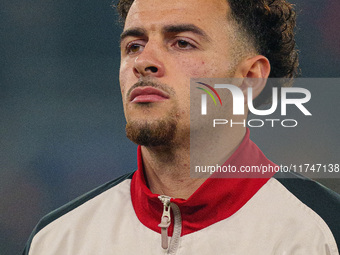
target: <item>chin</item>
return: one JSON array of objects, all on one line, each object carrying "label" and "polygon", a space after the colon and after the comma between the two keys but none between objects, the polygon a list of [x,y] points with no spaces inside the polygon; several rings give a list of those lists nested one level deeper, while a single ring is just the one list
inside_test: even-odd
[{"label": "chin", "polygon": [[148,146],[168,146],[172,144],[175,138],[177,131],[177,126],[178,122],[176,118],[164,118],[150,121],[146,120],[140,120],[128,121],[126,128],[126,134],[129,139],[133,142],[139,145]]}]

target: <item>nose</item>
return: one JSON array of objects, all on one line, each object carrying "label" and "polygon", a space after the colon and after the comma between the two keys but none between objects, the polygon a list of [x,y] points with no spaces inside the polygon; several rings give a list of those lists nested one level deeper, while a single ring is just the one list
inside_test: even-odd
[{"label": "nose", "polygon": [[147,45],[142,52],[138,56],[135,60],[134,67],[134,74],[135,74],[137,78],[146,77],[154,77],[158,78],[164,76],[165,70],[164,63],[161,61],[159,56],[160,54],[154,47],[152,48],[147,46],[151,46],[152,45]]}]

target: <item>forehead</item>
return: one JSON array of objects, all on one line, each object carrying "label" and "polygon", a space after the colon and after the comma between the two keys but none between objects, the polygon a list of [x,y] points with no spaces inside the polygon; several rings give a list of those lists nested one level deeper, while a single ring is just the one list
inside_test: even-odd
[{"label": "forehead", "polygon": [[227,14],[229,10],[229,7],[226,0],[184,0],[179,1],[177,0],[135,0],[130,9],[127,16],[124,29],[127,29],[131,27],[142,27],[148,29],[155,30],[169,24],[190,23],[198,25],[204,28],[204,26],[211,27],[215,25],[216,29],[222,28],[226,21]]}]

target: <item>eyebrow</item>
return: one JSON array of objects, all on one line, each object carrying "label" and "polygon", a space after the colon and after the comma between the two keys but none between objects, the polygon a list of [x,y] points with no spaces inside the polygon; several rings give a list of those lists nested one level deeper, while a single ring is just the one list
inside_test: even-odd
[{"label": "eyebrow", "polygon": [[[180,24],[176,25],[168,25],[163,28],[162,29],[162,33],[165,34],[174,33],[191,32],[198,35],[203,38],[207,41],[211,41],[211,38],[200,28],[195,25],[191,24]],[[147,32],[145,29],[136,27],[138,28],[133,28],[125,30],[120,36],[120,42],[122,42],[125,38],[130,36],[133,37],[142,37],[146,36]]]},{"label": "eyebrow", "polygon": [[120,42],[121,42],[127,37],[142,37],[146,35],[146,30],[141,28],[132,28],[130,29],[125,30],[127,31],[122,32],[122,34],[120,36]]},{"label": "eyebrow", "polygon": [[209,36],[200,28],[195,25],[191,24],[180,24],[176,25],[171,25],[165,26],[162,30],[162,31],[164,34],[169,33],[178,33],[187,32],[191,32],[202,37],[206,40],[209,41],[211,40]]}]

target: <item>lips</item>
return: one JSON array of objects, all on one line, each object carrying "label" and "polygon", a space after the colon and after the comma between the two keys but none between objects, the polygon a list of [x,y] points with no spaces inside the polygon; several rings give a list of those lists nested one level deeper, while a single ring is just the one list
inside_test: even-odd
[{"label": "lips", "polygon": [[130,95],[130,102],[135,103],[149,103],[163,101],[169,98],[169,95],[163,91],[152,87],[139,87],[134,89],[133,89]]}]

